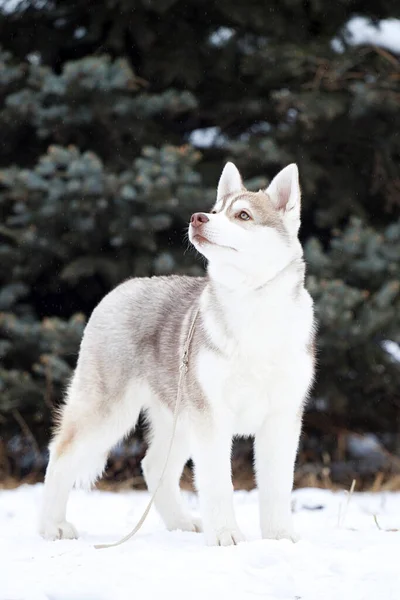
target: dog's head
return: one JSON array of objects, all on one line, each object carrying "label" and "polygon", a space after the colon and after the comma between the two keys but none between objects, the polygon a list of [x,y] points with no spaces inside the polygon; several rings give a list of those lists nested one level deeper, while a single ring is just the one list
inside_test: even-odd
[{"label": "dog's head", "polygon": [[216,203],[209,213],[193,213],[189,228],[189,239],[198,251],[208,259],[208,272],[212,277],[234,287],[239,281],[255,287],[271,279],[294,259],[302,256],[302,251],[298,238],[298,232],[300,224],[300,189],[297,165],[292,164],[283,169],[272,181],[267,189],[256,192],[249,192],[244,186],[239,172],[233,163],[227,163],[222,173],[218,186]]}]

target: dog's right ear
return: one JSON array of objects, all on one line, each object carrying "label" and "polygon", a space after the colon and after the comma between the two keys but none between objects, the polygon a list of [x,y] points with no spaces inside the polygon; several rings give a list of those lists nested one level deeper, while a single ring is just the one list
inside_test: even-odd
[{"label": "dog's right ear", "polygon": [[232,162],[228,162],[225,166],[223,170],[218,184],[217,195],[217,201],[221,200],[226,195],[239,192],[245,190],[242,180],[241,176],[238,169]]}]

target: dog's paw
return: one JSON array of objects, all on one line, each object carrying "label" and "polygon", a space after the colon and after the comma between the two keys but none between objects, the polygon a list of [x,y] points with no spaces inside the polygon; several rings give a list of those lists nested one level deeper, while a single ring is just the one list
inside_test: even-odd
[{"label": "dog's paw", "polygon": [[189,531],[195,531],[193,532],[201,533],[203,530],[202,521],[201,519],[196,517],[192,517],[191,520],[191,525],[192,529]]},{"label": "dog's paw", "polygon": [[42,537],[47,540],[74,539],[78,537],[78,533],[75,527],[70,523],[66,521],[63,521],[58,523],[51,523],[51,522],[41,525],[39,532]]},{"label": "dog's paw", "polygon": [[267,539],[276,540],[286,539],[290,540],[294,543],[299,541],[300,539],[299,535],[291,528],[278,528],[276,529],[269,529],[262,532],[263,539]]},{"label": "dog's paw", "polygon": [[207,545],[212,546],[227,546],[236,545],[241,542],[245,541],[245,537],[237,527],[231,528],[224,528],[219,530],[206,533],[206,539]]},{"label": "dog's paw", "polygon": [[191,516],[183,517],[179,519],[169,522],[167,525],[168,530],[171,531],[177,530],[187,532],[193,532],[197,533],[202,532],[202,524],[201,519]]}]

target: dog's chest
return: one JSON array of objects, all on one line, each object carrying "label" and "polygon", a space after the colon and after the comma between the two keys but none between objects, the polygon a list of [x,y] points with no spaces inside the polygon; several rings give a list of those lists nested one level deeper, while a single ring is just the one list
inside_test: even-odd
[{"label": "dog's chest", "polygon": [[238,310],[236,336],[235,340],[220,340],[221,353],[205,348],[201,350],[198,357],[198,376],[207,399],[214,410],[228,411],[233,420],[234,434],[249,435],[255,432],[269,412],[276,409],[276,403],[280,403],[282,409],[287,403],[287,410],[297,411],[302,399],[301,389],[307,390],[307,383],[312,377],[312,362],[306,348],[312,325],[312,311],[302,311],[289,304],[282,306],[276,305],[268,311],[261,311],[257,318]]}]

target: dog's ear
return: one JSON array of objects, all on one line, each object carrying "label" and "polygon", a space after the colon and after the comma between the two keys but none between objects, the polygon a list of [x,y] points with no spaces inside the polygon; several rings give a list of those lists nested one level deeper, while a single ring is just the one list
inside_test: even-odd
[{"label": "dog's ear", "polygon": [[238,169],[232,162],[228,162],[225,166],[223,170],[218,184],[217,195],[217,200],[221,200],[226,195],[239,192],[245,190],[242,180],[241,176]]},{"label": "dog's ear", "polygon": [[293,163],[281,170],[274,178],[266,190],[266,192],[278,210],[282,212],[285,220],[288,224],[290,229],[297,233],[300,223],[301,192],[299,182],[299,174],[297,165]]},{"label": "dog's ear", "polygon": [[266,191],[267,193],[278,209],[288,212],[296,209],[296,205],[300,209],[300,197],[301,197],[299,181],[299,175],[297,165],[293,163],[281,170],[273,179]]}]

